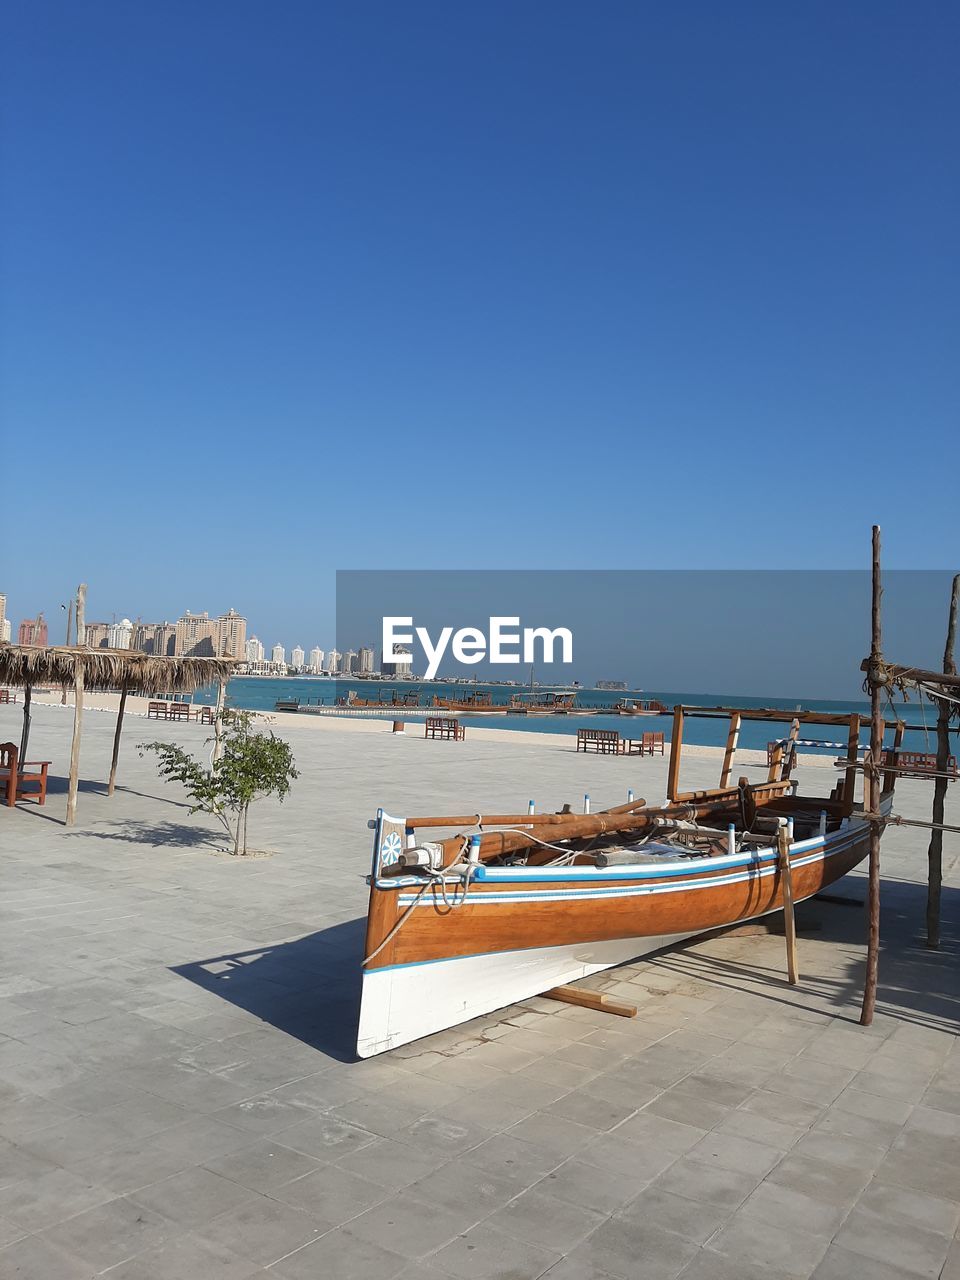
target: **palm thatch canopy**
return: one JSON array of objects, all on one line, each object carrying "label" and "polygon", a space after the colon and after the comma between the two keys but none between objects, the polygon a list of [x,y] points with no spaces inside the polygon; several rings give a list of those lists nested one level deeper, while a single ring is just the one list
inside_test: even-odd
[{"label": "palm thatch canopy", "polygon": [[149,697],[166,694],[191,693],[216,681],[219,686],[216,727],[218,745],[225,686],[239,660],[229,658],[154,656],[131,650],[92,649],[82,646],[37,646],[0,643],[0,684],[24,687],[23,728],[18,759],[25,762],[30,730],[31,688],[40,683],[74,688],[74,723],[68,787],[66,825],[72,826],[75,820],[79,776],[80,742],[84,691],[119,690],[120,696],[108,789],[110,796],[114,792],[122,726],[127,694],[138,694]]},{"label": "palm thatch canopy", "polygon": [[124,690],[146,696],[156,696],[163,693],[193,692],[214,682],[228,680],[238,660],[226,658],[156,656],[128,650],[90,649],[81,647],[16,645],[3,642],[0,646],[0,684],[20,687],[41,684],[68,686],[75,683],[78,674],[82,669],[84,688],[95,691]]}]

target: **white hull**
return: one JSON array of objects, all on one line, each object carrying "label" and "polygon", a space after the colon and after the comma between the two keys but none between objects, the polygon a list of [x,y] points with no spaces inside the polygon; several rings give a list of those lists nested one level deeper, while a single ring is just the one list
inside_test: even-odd
[{"label": "white hull", "polygon": [[673,935],[592,942],[488,954],[364,971],[357,1050],[360,1057],[372,1056],[548,990],[652,952],[691,935]]}]

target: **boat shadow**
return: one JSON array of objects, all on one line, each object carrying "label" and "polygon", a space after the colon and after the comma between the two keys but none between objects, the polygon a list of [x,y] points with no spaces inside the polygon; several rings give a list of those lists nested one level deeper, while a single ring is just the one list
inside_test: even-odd
[{"label": "boat shadow", "polygon": [[[338,1062],[355,1062],[365,924],[363,916],[287,942],[217,956],[175,967],[171,970]],[[800,981],[794,988],[786,984],[783,964],[771,961],[769,948],[748,948],[747,956],[726,955],[735,939],[721,933],[695,938],[644,958],[641,962],[661,974],[675,974],[678,986],[691,979],[709,989],[746,991],[777,1006],[828,1015],[846,1022],[858,1022],[863,987],[865,922],[861,901],[843,902],[833,898],[800,904]],[[941,950],[927,950],[923,941],[926,886],[886,879],[884,883],[877,1013],[927,1028],[955,1032],[960,1018],[960,891],[943,887]],[[804,932],[804,920],[817,931]],[[809,968],[804,969],[805,941]]]},{"label": "boat shadow", "polygon": [[[769,948],[754,957],[725,955],[736,938],[719,931],[707,941],[701,936],[648,958],[661,972],[694,979],[708,987],[746,991],[787,1007],[827,1014],[846,1022],[859,1023],[865,973],[866,916],[862,896],[867,888],[864,881],[848,899],[829,894],[823,899],[811,898],[797,907],[800,981],[793,988],[785,982],[785,958],[771,963]],[[881,919],[877,1014],[915,1025],[956,1034],[960,1019],[960,889],[942,887],[940,948],[934,951],[925,946],[926,885],[884,877],[881,892]],[[833,956],[820,950],[821,943],[830,945]],[[806,943],[808,964],[803,963]]]},{"label": "boat shadow", "polygon": [[213,993],[338,1062],[355,1062],[366,917],[360,917],[296,939],[173,967],[171,971]]}]

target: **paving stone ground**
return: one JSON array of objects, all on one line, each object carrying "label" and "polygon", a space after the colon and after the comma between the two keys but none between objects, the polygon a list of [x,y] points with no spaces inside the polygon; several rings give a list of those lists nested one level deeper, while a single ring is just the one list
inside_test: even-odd
[{"label": "paving stone ground", "polygon": [[[363,1063],[353,1057],[370,834],[364,825],[379,803],[394,812],[558,806],[589,791],[597,807],[623,800],[627,786],[659,802],[666,778],[661,759],[585,758],[560,739],[445,743],[309,726],[287,729],[303,776],[284,806],[268,805],[252,821],[253,841],[276,856],[240,861],[221,855],[215,825],[189,810],[135,743],[162,735],[202,746],[203,728],[129,721],[118,792],[109,800],[98,782],[83,786],[77,828],[62,826],[70,712],[37,707],[30,756],[53,759],[55,777],[46,809],[0,810],[0,1277],[27,1280],[245,1280],[255,1276],[286,1280],[606,1280],[905,1280],[921,1276],[960,1280],[960,1054],[957,1050],[960,843],[947,836],[943,950],[922,946],[927,833],[895,827],[884,837],[883,946],[878,1014],[870,1030],[857,1026],[863,971],[863,876],[849,876],[827,901],[801,908],[800,985],[785,985],[782,937],[719,937],[625,966],[590,980],[640,1006],[632,1021],[536,999]],[[82,774],[105,778],[113,726],[109,715],[88,713]],[[897,808],[928,817],[930,784],[901,783]],[[690,757],[685,774],[695,786],[715,780],[716,761]],[[0,739],[19,737],[19,707],[0,708]],[[823,794],[834,778],[817,769],[813,780]],[[960,822],[960,806],[951,795],[947,821]]]}]

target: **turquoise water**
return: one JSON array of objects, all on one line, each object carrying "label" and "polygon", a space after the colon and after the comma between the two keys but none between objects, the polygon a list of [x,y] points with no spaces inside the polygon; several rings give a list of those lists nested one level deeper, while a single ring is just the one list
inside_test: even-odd
[{"label": "turquoise water", "polygon": [[[673,715],[633,717],[601,714],[604,707],[612,707],[624,697],[637,696],[658,700],[671,708],[677,703],[705,706],[730,705],[746,708],[782,707],[787,713],[802,705],[805,709],[842,714],[856,711],[868,717],[870,705],[865,701],[802,700],[792,696],[779,699],[750,698],[734,694],[649,690],[629,692],[587,689],[578,690],[578,705],[602,709],[594,716],[457,715],[464,725],[539,733],[574,735],[580,727],[617,729],[623,737],[638,737],[644,731],[664,731],[669,741]],[[475,692],[490,692],[495,702],[506,703],[517,688],[499,685],[454,686],[440,683],[398,684],[351,680],[327,680],[295,677],[274,679],[238,677],[228,683],[227,704],[234,707],[272,712],[277,699],[332,706],[352,688],[360,697],[389,699],[395,690],[398,694],[418,693],[422,704],[428,704],[435,693],[445,697],[463,697]],[[927,703],[922,710],[916,700],[905,707],[897,703],[898,714],[909,724],[922,727],[906,736],[903,745],[909,749],[935,751],[935,713]],[[686,719],[683,740],[695,745],[722,746],[726,742],[727,723],[723,719]],[[784,736],[789,726],[789,713],[782,722],[744,722],[738,744],[744,749],[764,749],[769,740]],[[819,741],[839,741],[846,737],[843,727],[808,725],[801,735]],[[216,699],[213,690],[203,690],[193,700],[207,705]],[[860,741],[866,744],[869,726],[864,725]],[[823,747],[823,754],[837,754],[836,747]],[[396,708],[397,718],[403,718],[403,708]]]}]

